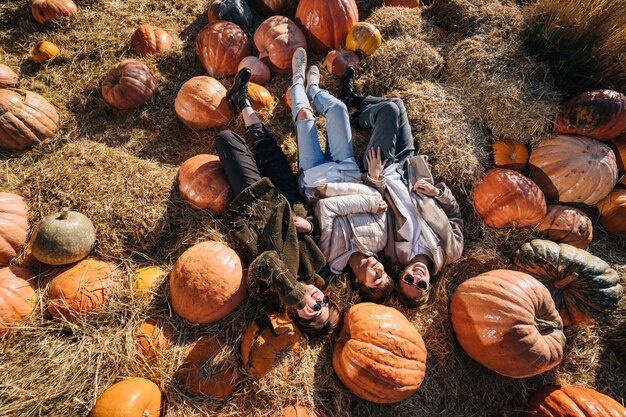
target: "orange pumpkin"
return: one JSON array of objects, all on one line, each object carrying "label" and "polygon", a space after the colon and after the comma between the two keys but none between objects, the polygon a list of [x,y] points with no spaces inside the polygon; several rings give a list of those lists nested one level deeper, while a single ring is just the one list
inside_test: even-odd
[{"label": "orange pumpkin", "polygon": [[34,274],[28,269],[16,266],[8,266],[0,269],[0,337],[6,334],[9,330],[11,326],[28,320],[36,305],[36,295],[33,283]]},{"label": "orange pumpkin", "polygon": [[71,322],[75,322],[86,316],[89,312],[101,309],[112,293],[120,286],[122,279],[122,272],[114,264],[91,258],[87,258],[56,274],[49,285],[48,294],[49,298],[48,311],[52,316],[58,319],[62,318]]},{"label": "orange pumpkin", "polygon": [[299,2],[296,12],[295,21],[302,30],[306,38],[307,44],[311,50],[317,53],[326,53],[333,49],[339,49],[345,41],[349,31],[353,26],[357,24],[359,15],[355,0],[308,0]]},{"label": "orange pumpkin", "polygon": [[415,8],[421,5],[421,4],[420,0],[384,0],[383,4],[385,5],[383,6],[394,7],[400,7]]},{"label": "orange pumpkin", "polygon": [[158,285],[167,274],[167,272],[161,268],[152,266],[150,267],[140,268],[134,272],[132,283],[134,292],[140,297],[148,297],[153,291],[156,285]]},{"label": "orange pumpkin", "polygon": [[178,184],[179,190],[184,199],[189,203],[191,207],[197,210],[209,209],[214,212],[219,213],[223,213],[227,209],[230,202],[230,187],[221,163],[218,156],[206,154],[199,154],[185,161],[181,166],[178,173]]},{"label": "orange pumpkin", "polygon": [[245,67],[250,69],[252,74],[250,80],[252,82],[260,85],[264,85],[271,80],[271,72],[268,66],[265,64],[258,58],[254,56],[248,56],[243,59],[240,63],[238,67],[238,71]]},{"label": "orange pumpkin", "polygon": [[135,344],[135,351],[139,359],[148,360],[152,360],[169,348],[170,342],[173,338],[173,332],[170,326],[169,326],[160,319],[150,318],[140,324],[136,329],[134,334]]},{"label": "orange pumpkin", "polygon": [[157,89],[156,79],[149,68],[144,64],[136,60],[130,59],[126,59],[112,67],[103,80],[102,89],[102,95],[106,102],[115,108],[122,110],[135,108],[145,104]]},{"label": "orange pumpkin", "polygon": [[291,105],[292,105],[290,97],[290,88],[292,87],[288,87],[283,96],[283,101],[287,108],[290,109],[291,109]]},{"label": "orange pumpkin", "polygon": [[244,57],[251,55],[252,49],[252,44],[243,30],[235,24],[231,22],[218,20],[208,24],[198,34],[196,42],[196,52],[205,70],[212,76],[230,77],[235,75],[240,62]]},{"label": "orange pumpkin", "polygon": [[345,71],[351,66],[356,70],[358,66],[360,61],[358,55],[352,51],[344,50],[331,50],[326,56],[324,61],[324,65],[327,70],[334,75],[338,77],[342,76]]},{"label": "orange pumpkin", "polygon": [[467,354],[482,365],[502,375],[517,378],[530,377],[544,372],[558,365],[562,361],[565,336],[562,332],[563,324],[547,288],[532,276],[521,272],[505,270],[493,270],[463,282],[452,296],[450,308],[452,324],[458,341]]},{"label": "orange pumpkin", "polygon": [[31,11],[35,20],[40,24],[43,24],[60,19],[73,16],[77,13],[78,9],[75,3],[71,0],[33,0],[31,6]]},{"label": "orange pumpkin", "polygon": [[609,233],[620,235],[626,235],[626,189],[615,188],[605,199],[598,203],[597,207],[600,213],[600,224]]},{"label": "orange pumpkin", "polygon": [[30,53],[30,59],[36,63],[43,64],[50,60],[56,58],[61,52],[58,46],[51,42],[44,40],[38,42],[31,48]]},{"label": "orange pumpkin", "polygon": [[131,38],[131,43],[134,49],[141,55],[149,55],[165,53],[171,48],[172,42],[171,36],[164,29],[147,24],[143,24],[136,29]]},{"label": "orange pumpkin", "polygon": [[593,228],[591,220],[581,211],[572,207],[557,205],[552,205],[548,207],[548,211],[545,217],[539,224],[537,228],[543,237],[558,243],[565,243],[583,249],[587,247],[591,242],[593,237]]},{"label": "orange pumpkin", "polygon": [[104,391],[98,398],[91,412],[90,417],[159,417],[161,413],[162,401],[162,394],[158,386],[151,381],[143,378],[127,378],[113,385]]},{"label": "orange pumpkin", "polygon": [[557,135],[542,141],[531,153],[529,161],[530,172],[529,176],[545,194],[546,198],[562,202],[581,203],[589,205],[594,205],[608,194],[615,185],[617,178],[617,168],[615,155],[608,146],[595,140],[579,136]]},{"label": "orange pumpkin", "polygon": [[16,150],[31,148],[50,136],[57,130],[59,122],[59,116],[55,108],[45,99],[39,95],[29,91],[17,89],[0,89],[0,133],[0,147]]},{"label": "orange pumpkin", "polygon": [[426,350],[421,335],[402,313],[393,308],[377,304],[366,302],[352,306],[345,315],[343,326],[333,352],[333,367],[338,377],[348,389],[361,398],[374,403],[394,403],[408,398],[420,387],[426,370]]},{"label": "orange pumpkin", "polygon": [[314,411],[306,407],[298,405],[288,405],[278,414],[273,417],[326,417],[325,413]]},{"label": "orange pumpkin", "polygon": [[215,337],[204,337],[196,342],[187,349],[183,363],[176,374],[186,389],[195,393],[199,393],[222,399],[230,397],[235,389],[238,377],[237,367],[226,357],[224,351],[225,343],[222,339]]},{"label": "orange pumpkin", "polygon": [[248,86],[248,95],[252,103],[253,109],[256,111],[271,107],[274,103],[274,100],[270,92],[264,87],[249,81]]},{"label": "orange pumpkin", "polygon": [[538,417],[626,417],[626,408],[622,406],[619,402],[606,395],[587,387],[578,386],[556,385],[541,388],[530,398],[527,411],[528,415],[532,415]]},{"label": "orange pumpkin", "polygon": [[523,171],[529,159],[529,153],[527,147],[520,142],[512,140],[497,140],[492,145],[494,161],[495,166],[506,169],[510,169],[519,172]]},{"label": "orange pumpkin", "polygon": [[183,84],[175,100],[175,111],[180,120],[187,126],[193,129],[201,130],[225,125],[232,121],[236,115],[234,107],[228,98],[226,88],[218,81],[212,77],[204,76],[194,77]]},{"label": "orange pumpkin", "polygon": [[382,44],[382,37],[378,29],[370,23],[366,22],[359,22],[349,30],[345,43],[346,45],[346,49],[359,53],[366,56],[372,55]]},{"label": "orange pumpkin", "polygon": [[172,307],[177,314],[193,323],[210,323],[220,320],[235,310],[247,294],[247,287],[244,281],[241,262],[237,254],[231,249],[222,243],[211,241],[206,241],[195,245],[184,252],[174,264],[170,277],[170,287]]},{"label": "orange pumpkin", "polygon": [[12,193],[0,192],[0,264],[5,264],[10,262],[16,257],[18,252],[26,242],[29,230],[28,209],[26,201],[20,196]]},{"label": "orange pumpkin", "polygon": [[475,209],[488,226],[499,228],[513,226],[518,228],[537,225],[545,216],[547,210],[544,196],[540,189],[532,181],[515,171],[497,168],[488,171],[473,193],[473,198]]},{"label": "orange pumpkin", "polygon": [[0,88],[13,87],[17,86],[18,82],[18,77],[16,73],[9,67],[3,64],[0,64]]},{"label": "orange pumpkin", "polygon": [[307,42],[303,33],[291,20],[283,16],[272,16],[264,21],[259,27],[254,34],[254,43],[259,52],[259,59],[271,68],[274,73],[285,74],[292,72],[292,58],[293,54],[297,48],[302,47],[306,49]]}]

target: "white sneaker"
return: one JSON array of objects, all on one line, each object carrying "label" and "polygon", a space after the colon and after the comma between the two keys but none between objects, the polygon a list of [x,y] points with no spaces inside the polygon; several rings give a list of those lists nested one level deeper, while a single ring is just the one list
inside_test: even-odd
[{"label": "white sneaker", "polygon": [[301,48],[297,48],[293,55],[292,59],[293,85],[298,81],[302,81],[304,85],[305,77],[305,72],[307,63],[307,59],[306,50],[300,47]]},{"label": "white sneaker", "polygon": [[313,65],[308,69],[307,76],[307,81],[306,92],[310,99],[312,95],[310,90],[312,86],[319,87],[320,74],[319,70],[317,66]]}]

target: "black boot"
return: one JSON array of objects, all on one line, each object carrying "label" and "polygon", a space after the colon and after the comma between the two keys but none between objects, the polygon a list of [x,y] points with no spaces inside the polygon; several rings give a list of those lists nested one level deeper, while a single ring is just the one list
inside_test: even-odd
[{"label": "black boot", "polygon": [[231,88],[228,92],[228,97],[232,102],[240,111],[247,107],[251,107],[252,105],[250,100],[248,96],[248,82],[251,76],[251,69],[244,67],[235,76],[233,84]]},{"label": "black boot", "polygon": [[348,106],[353,108],[360,109],[364,97],[359,96],[356,92],[354,88],[354,78],[355,72],[354,68],[351,66],[346,69],[346,70],[341,77],[340,85],[340,89],[338,94],[338,98]]}]

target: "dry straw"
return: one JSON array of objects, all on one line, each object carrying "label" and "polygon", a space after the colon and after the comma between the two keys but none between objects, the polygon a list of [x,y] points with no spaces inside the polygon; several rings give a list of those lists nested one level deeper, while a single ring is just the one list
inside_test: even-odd
[{"label": "dry straw", "polygon": [[505,0],[433,0],[431,7],[435,22],[444,29],[460,36],[469,36],[481,33],[487,33],[495,30],[506,36],[515,36],[523,25],[523,18],[521,10],[512,2]]}]

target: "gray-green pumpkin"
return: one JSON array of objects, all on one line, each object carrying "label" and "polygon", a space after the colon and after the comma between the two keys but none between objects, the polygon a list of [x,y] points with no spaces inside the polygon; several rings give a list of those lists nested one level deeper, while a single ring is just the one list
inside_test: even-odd
[{"label": "gray-green pumpkin", "polygon": [[513,254],[513,261],[516,266],[533,275],[543,283],[549,289],[565,325],[590,325],[606,317],[610,311],[616,308],[624,290],[620,283],[619,274],[604,261],[586,251],[567,244],[559,244],[546,240],[536,239],[524,244]]},{"label": "gray-green pumpkin", "polygon": [[95,229],[91,220],[81,213],[64,208],[61,212],[52,214],[42,219],[32,239],[31,248],[33,256],[42,263],[50,265],[63,265],[76,262],[87,256],[95,243],[96,235]]}]

